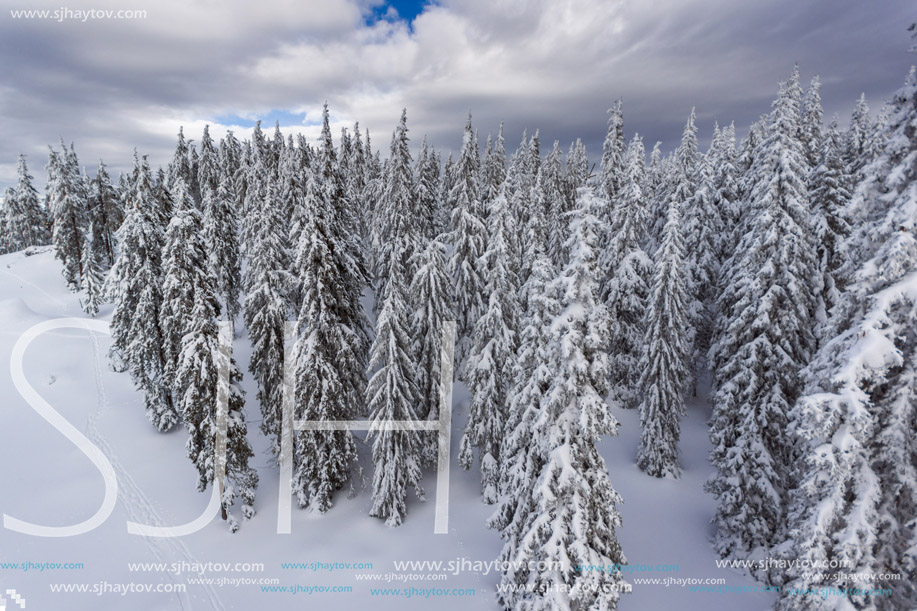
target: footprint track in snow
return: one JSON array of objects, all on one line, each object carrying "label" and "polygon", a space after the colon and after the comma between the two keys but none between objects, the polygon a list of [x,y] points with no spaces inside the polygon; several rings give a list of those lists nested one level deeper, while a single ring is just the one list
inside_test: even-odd
[{"label": "footprint track in snow", "polygon": [[[119,496],[127,514],[132,522],[165,527],[165,522],[161,515],[156,511],[155,506],[125,468],[112,448],[100,432],[97,425],[98,419],[109,406],[102,376],[102,352],[96,332],[89,331],[94,355],[93,362],[94,374],[98,400],[96,409],[87,420],[87,436],[105,453],[117,474],[119,485]],[[178,557],[182,560],[191,563],[199,563],[188,547],[178,538],[156,538],[142,537],[158,563],[166,563],[171,558]],[[225,607],[211,584],[201,584],[207,607],[216,611],[224,611]],[[182,610],[193,611],[195,607],[188,591],[176,594]],[[174,576],[168,573],[169,579],[176,583]]]}]

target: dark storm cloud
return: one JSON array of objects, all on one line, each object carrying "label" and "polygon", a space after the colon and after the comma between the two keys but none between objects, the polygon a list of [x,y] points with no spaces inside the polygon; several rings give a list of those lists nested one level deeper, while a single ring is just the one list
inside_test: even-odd
[{"label": "dark storm cloud", "polygon": [[[627,137],[639,130],[649,150],[657,139],[671,150],[692,107],[696,107],[702,140],[708,138],[714,121],[735,121],[740,132],[768,109],[778,87],[797,61],[805,80],[819,73],[827,118],[839,111],[844,122],[860,92],[865,92],[874,111],[901,83],[914,56],[907,54],[911,3],[899,0],[870,3],[836,0],[802,2],[543,0],[446,0],[426,7],[410,25],[382,12],[377,2],[266,0],[259,3],[159,2],[145,6],[141,0],[129,8],[147,10],[147,19],[80,22],[12,19],[7,9],[61,7],[6,3],[0,18],[0,112],[5,128],[0,144],[0,184],[9,182],[18,151],[31,154],[33,172],[40,176],[47,149],[60,136],[76,142],[78,154],[90,170],[100,156],[118,169],[126,164],[135,145],[157,164],[167,162],[179,124],[195,139],[203,125],[220,117],[252,117],[278,110],[306,116],[306,126],[293,126],[312,136],[322,100],[329,100],[337,127],[358,120],[372,131],[375,147],[385,149],[402,106],[407,106],[412,138],[417,144],[424,133],[441,150],[457,149],[469,109],[483,139],[504,120],[508,149],[514,149],[524,128],[541,130],[543,151],[559,138],[564,151],[575,137],[583,138],[593,157],[599,156],[609,104],[623,97]],[[97,1],[69,5],[70,9],[128,8]]]}]

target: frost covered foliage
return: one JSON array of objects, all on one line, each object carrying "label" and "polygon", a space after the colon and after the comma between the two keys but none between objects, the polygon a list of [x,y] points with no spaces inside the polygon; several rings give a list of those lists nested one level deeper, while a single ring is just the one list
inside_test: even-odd
[{"label": "frost covered foliage", "polygon": [[835,119],[830,126],[825,136],[807,183],[811,204],[811,226],[817,242],[817,257],[820,279],[818,308],[815,315],[823,328],[829,314],[838,302],[845,282],[840,272],[847,259],[845,240],[851,232],[847,208],[850,198],[851,180],[844,166],[841,155],[841,135]]},{"label": "frost covered foliage", "polygon": [[392,253],[397,246],[402,260],[400,264],[409,278],[412,273],[411,259],[418,246],[418,238],[423,232],[421,221],[424,217],[417,208],[417,201],[413,188],[412,160],[409,150],[409,145],[406,110],[403,110],[399,124],[393,134],[390,150],[390,158],[383,175],[381,196],[376,205],[372,234],[373,267],[377,281],[376,308],[381,308],[387,295],[388,285],[392,272],[389,266],[393,264]]},{"label": "frost covered foliage", "polygon": [[88,220],[87,209],[88,194],[85,182],[79,168],[79,162],[72,145],[69,150],[61,140],[61,151],[50,150],[48,166],[48,205],[50,210],[52,223],[52,240],[55,250],[55,255],[63,266],[62,273],[69,288],[75,292],[80,288],[83,270],[81,265],[84,236]]},{"label": "frost covered foliage", "polygon": [[[241,259],[237,211],[234,205],[231,185],[227,179],[214,177],[202,182],[202,207],[203,211],[202,222],[205,239],[209,247],[209,263],[215,274],[217,283],[216,287],[218,296],[221,297],[227,319],[233,321],[240,310],[239,298],[240,288],[240,267]],[[216,182],[215,188],[209,183]]]},{"label": "frost covered foliage", "polygon": [[392,421],[418,421],[416,410],[419,396],[413,373],[416,365],[409,352],[410,346],[409,332],[410,316],[407,301],[404,264],[406,244],[397,240],[389,251],[390,262],[386,266],[389,273],[387,293],[376,322],[376,337],[371,348],[369,365],[372,375],[365,391],[372,424],[368,438],[373,440],[373,503],[369,515],[384,519],[389,526],[399,526],[407,512],[407,488],[412,487],[419,498],[425,498],[420,484],[423,438],[412,430],[387,430],[379,428]]},{"label": "frost covered foliage", "polygon": [[[882,155],[862,170],[865,177],[850,203],[852,215],[862,223],[847,242],[854,271],[828,328],[832,337],[815,356],[805,372],[805,391],[791,412],[794,437],[802,448],[798,482],[791,496],[786,553],[811,562],[840,562],[845,573],[903,573],[904,579],[893,583],[892,596],[853,596],[830,600],[813,597],[782,598],[780,609],[901,609],[917,607],[917,589],[907,577],[917,570],[917,394],[917,79],[912,69],[904,87],[893,96]],[[845,580],[804,581],[798,572],[785,575],[789,587],[853,587],[859,585]]]},{"label": "frost covered foliage", "polygon": [[159,431],[169,430],[178,421],[178,414],[173,404],[169,379],[165,376],[166,360],[160,323],[163,305],[162,249],[165,239],[162,228],[163,220],[159,202],[154,194],[150,169],[146,159],[135,158],[134,173],[134,188],[128,200],[125,220],[115,236],[121,251],[108,277],[108,292],[115,304],[111,322],[111,330],[115,350],[126,363],[134,383],[144,394],[144,403],[147,416]]},{"label": "frost covered foliage", "polygon": [[17,184],[15,188],[8,190],[4,197],[3,207],[0,211],[0,252],[10,252],[49,243],[51,237],[49,229],[50,223],[47,210],[42,206],[35,188],[32,184],[33,177],[29,172],[24,155],[20,155],[17,164]]},{"label": "frost covered foliage", "polygon": [[471,393],[469,416],[460,446],[459,461],[463,469],[469,469],[473,462],[473,446],[480,451],[483,502],[489,504],[496,503],[500,464],[500,447],[505,434],[507,391],[511,382],[512,365],[517,343],[516,331],[517,279],[509,268],[508,241],[507,237],[512,230],[505,197],[502,192],[491,202],[488,223],[491,229],[486,253],[479,262],[488,279],[485,293],[489,296],[486,309],[475,325],[471,352],[466,363],[464,377]]},{"label": "frost covered foliage", "polygon": [[[531,274],[523,287],[526,305],[524,323],[520,332],[520,343],[514,362],[512,389],[508,396],[507,432],[501,448],[502,458],[500,474],[500,501],[496,511],[488,522],[489,526],[500,531],[501,536],[506,542],[501,553],[501,561],[509,561],[517,549],[522,530],[531,521],[533,491],[543,459],[538,447],[533,444],[534,425],[539,416],[542,402],[553,375],[548,361],[550,324],[559,311],[556,289],[551,283],[554,277],[553,266],[543,251],[534,261]],[[503,580],[513,578],[508,572]]]},{"label": "frost covered foliage", "polygon": [[[616,609],[622,579],[620,572],[580,571],[577,565],[608,566],[625,561],[614,531],[622,522],[615,506],[622,500],[611,484],[606,467],[594,445],[601,435],[616,434],[618,424],[602,399],[607,377],[607,312],[598,298],[598,249],[602,225],[596,214],[604,199],[596,197],[589,191],[581,188],[570,228],[570,261],[555,283],[560,299],[559,312],[546,331],[551,349],[543,357],[552,376],[541,398],[539,411],[528,415],[531,439],[527,458],[513,463],[513,471],[530,469],[528,506],[510,507],[513,521],[496,520],[508,524],[503,533],[508,542],[502,557],[510,562],[502,577],[504,585],[523,586],[505,590],[500,599],[506,609],[546,610],[563,609]],[[507,490],[512,495],[525,490]]]},{"label": "frost covered foliage", "polygon": [[103,256],[103,262],[106,267],[114,263],[115,256],[115,233],[123,221],[124,217],[123,201],[121,196],[113,185],[104,163],[100,161],[96,176],[89,182],[88,221],[97,233],[96,243],[92,250],[99,253]]},{"label": "frost covered foliage", "polygon": [[785,84],[770,116],[767,137],[760,142],[748,172],[754,177],[747,201],[748,229],[731,258],[725,263],[725,284],[720,299],[720,320],[713,346],[713,416],[711,421],[712,461],[717,471],[707,485],[718,501],[716,549],[723,556],[744,555],[769,546],[783,522],[792,452],[787,430],[788,414],[800,391],[799,371],[809,361],[814,345],[812,318],[815,291],[812,284],[817,277],[814,240],[809,232],[808,194],[804,183],[807,173],[803,147],[797,137],[801,97],[796,70]]},{"label": "frost covered foliage", "polygon": [[646,342],[641,362],[640,395],[642,399],[639,407],[642,432],[637,458],[637,466],[648,474],[657,477],[678,477],[680,470],[678,464],[678,443],[680,435],[680,418],[684,412],[683,394],[688,373],[687,315],[683,252],[680,233],[678,206],[672,203],[661,247],[657,256],[651,293],[646,318]]},{"label": "frost covered foliage", "polygon": [[104,274],[105,270],[104,253],[104,244],[101,232],[95,223],[90,222],[85,235],[81,253],[81,265],[84,271],[84,277],[81,302],[84,312],[93,317],[97,316],[104,293]]},{"label": "frost covered foliage", "polygon": [[168,381],[174,380],[180,361],[180,353],[182,349],[182,339],[189,329],[195,296],[195,276],[207,269],[207,256],[202,247],[199,235],[202,231],[201,216],[194,203],[189,190],[182,178],[177,178],[173,184],[172,197],[175,207],[175,212],[166,230],[162,253],[162,306],[160,310],[160,327],[162,331],[162,348],[164,356],[164,378]]},{"label": "frost covered foliage", "polygon": [[[603,144],[603,153],[601,165],[601,182],[605,197],[610,202],[614,202],[623,188],[623,182],[625,174],[625,147],[626,143],[623,128],[623,104],[619,98],[610,110],[606,138]],[[607,208],[601,212],[606,223],[610,222],[609,214],[611,210]]]},{"label": "frost covered foliage", "polygon": [[720,206],[722,202],[717,189],[712,163],[717,160],[718,151],[712,151],[706,156],[701,155],[697,149],[697,129],[694,124],[695,116],[693,110],[683,132],[681,144],[676,153],[676,181],[671,197],[673,203],[680,206],[684,226],[681,230],[684,252],[684,261],[687,278],[687,300],[686,304],[689,330],[684,339],[689,354],[688,375],[692,385],[698,372],[706,370],[706,355],[711,339],[715,312],[716,282],[719,274],[721,246],[719,242],[724,231]]},{"label": "frost covered foliage", "polygon": [[259,211],[251,216],[256,220],[251,230],[253,238],[244,279],[246,294],[241,308],[252,348],[249,370],[258,384],[257,398],[261,407],[261,431],[271,439],[274,456],[279,454],[281,430],[281,418],[285,356],[285,324],[288,317],[287,296],[293,283],[290,278],[287,236],[283,226],[283,212],[278,199],[270,197],[274,190],[269,188],[267,197],[252,199],[251,204]]},{"label": "frost covered foliage", "polygon": [[[368,346],[365,318],[358,299],[366,282],[366,273],[356,243],[356,228],[344,192],[331,139],[327,106],[323,114],[322,141],[317,166],[306,184],[303,216],[304,222],[299,239],[295,268],[303,292],[297,322],[297,342],[295,356],[295,419],[312,421],[353,419],[362,412],[365,389]],[[347,483],[357,453],[351,431],[301,431],[296,434],[294,457],[294,487],[300,506],[308,505],[323,513],[331,507],[333,494]]]},{"label": "frost covered foliage", "polygon": [[[247,439],[247,428],[243,414],[244,396],[239,386],[241,375],[233,359],[220,344],[216,319],[220,309],[214,291],[216,280],[212,273],[208,270],[194,276],[194,303],[190,318],[189,330],[182,340],[180,360],[176,375],[175,392],[177,406],[189,436],[186,446],[188,456],[198,471],[198,490],[202,492],[210,485],[216,485],[216,469],[225,469],[224,489],[220,491],[224,519],[229,517],[230,531],[238,530],[238,521],[228,513],[237,496],[241,496],[243,517],[249,518],[254,515],[254,500],[258,479],[257,472],[248,464],[253,452]],[[223,458],[215,451],[220,421],[218,402],[225,396],[226,406],[226,454]],[[226,379],[220,380],[220,369],[226,371]],[[197,247],[203,252],[202,243],[198,242]],[[227,341],[231,341],[231,330],[227,335]]]},{"label": "frost covered foliage", "polygon": [[450,272],[454,279],[457,323],[457,336],[456,363],[462,365],[470,350],[475,325],[484,308],[483,300],[486,280],[481,272],[479,260],[485,252],[487,233],[483,220],[483,205],[480,200],[477,178],[478,155],[473,137],[470,115],[465,128],[460,158],[454,169],[454,185],[447,197],[452,204],[450,240],[454,247],[450,260]]},{"label": "frost covered foliage", "polygon": [[[418,394],[417,414],[419,418],[434,421],[439,419],[441,377],[440,372],[442,349],[442,330],[445,322],[454,320],[452,308],[453,301],[451,280],[447,273],[445,255],[446,245],[437,239],[428,240],[423,250],[415,255],[413,263],[416,270],[410,286],[410,305],[414,308],[409,330],[410,350],[417,364],[416,379]],[[437,458],[437,433],[423,433],[422,437],[426,440],[424,452],[424,462],[432,464]]]},{"label": "frost covered foliage", "polygon": [[[608,381],[612,388],[612,397],[625,407],[632,408],[637,406],[637,390],[635,382],[639,379],[639,363],[644,336],[643,322],[652,272],[652,261],[642,248],[647,230],[647,197],[645,181],[645,151],[640,137],[636,135],[626,150],[626,177],[616,198],[611,204],[613,208],[610,226],[603,230],[610,237],[602,255],[601,268],[607,276],[603,296],[609,315],[610,347],[611,358]],[[606,208],[609,204],[603,203],[599,209]]]}]

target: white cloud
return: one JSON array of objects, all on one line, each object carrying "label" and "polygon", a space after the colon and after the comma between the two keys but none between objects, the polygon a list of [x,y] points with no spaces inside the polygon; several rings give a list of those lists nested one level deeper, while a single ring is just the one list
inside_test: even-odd
[{"label": "white cloud", "polygon": [[[800,5],[788,0],[750,5],[726,0],[445,0],[427,7],[410,25],[390,17],[367,26],[364,20],[376,0],[262,0],[258,3],[168,0],[145,7],[137,0],[134,7],[148,10],[147,20],[62,23],[0,19],[0,114],[8,126],[0,143],[0,185],[8,181],[8,168],[19,151],[42,155],[59,134],[74,142],[86,162],[102,156],[115,167],[129,163],[134,145],[158,164],[168,161],[179,124],[196,140],[205,122],[218,116],[254,117],[275,109],[307,114],[307,125],[281,126],[315,138],[322,101],[328,100],[338,128],[358,120],[371,130],[375,147],[385,149],[402,107],[407,106],[411,136],[417,143],[425,132],[438,147],[457,147],[465,115],[471,110],[484,135],[505,118],[508,142],[516,143],[523,127],[542,127],[546,148],[556,136],[565,145],[576,136],[584,137],[595,155],[605,127],[605,110],[616,97],[624,97],[626,130],[643,132],[648,141],[676,137],[692,105],[702,118],[747,122],[766,110],[777,84],[798,60],[806,73],[822,73],[827,111],[847,110],[860,89],[879,95],[895,89],[905,74],[909,2],[891,0],[878,9],[853,0],[818,0]],[[70,1],[71,8],[127,8],[114,0]],[[211,126],[215,136],[232,126]],[[34,174],[44,165],[32,158]],[[235,125],[240,137],[250,131]]]}]

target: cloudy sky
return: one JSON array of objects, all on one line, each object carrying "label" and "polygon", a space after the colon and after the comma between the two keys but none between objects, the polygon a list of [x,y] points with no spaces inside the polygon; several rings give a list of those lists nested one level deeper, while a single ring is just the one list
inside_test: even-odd
[{"label": "cloudy sky", "polygon": [[[249,134],[255,118],[315,137],[322,101],[328,100],[336,130],[355,121],[370,129],[375,147],[386,149],[401,108],[406,107],[415,145],[425,133],[440,150],[456,150],[467,113],[471,111],[482,140],[504,120],[509,149],[514,149],[524,128],[541,130],[544,151],[557,138],[565,150],[575,137],[583,138],[592,157],[599,157],[608,106],[623,97],[626,132],[642,134],[649,149],[657,139],[672,149],[692,106],[696,106],[701,137],[708,138],[714,122],[735,121],[740,132],[768,108],[778,86],[798,61],[804,81],[820,74],[827,117],[837,111],[845,122],[859,93],[864,91],[874,111],[901,84],[912,61],[907,25],[917,17],[911,0],[453,0],[382,3],[378,0],[121,0],[58,1],[0,0],[0,188],[12,182],[17,154],[23,151],[42,185],[48,145],[71,140],[89,171],[101,156],[116,171],[125,167],[135,146],[156,165],[168,162],[179,125],[195,140],[207,122],[216,136],[232,128],[240,137]],[[146,11],[145,19],[80,19],[75,12],[89,9]],[[65,10],[62,19],[13,18],[18,9]]]}]

